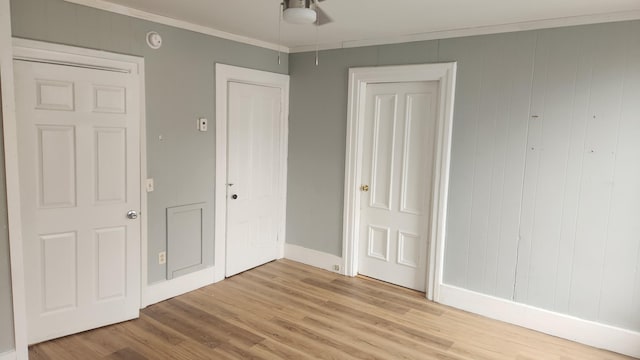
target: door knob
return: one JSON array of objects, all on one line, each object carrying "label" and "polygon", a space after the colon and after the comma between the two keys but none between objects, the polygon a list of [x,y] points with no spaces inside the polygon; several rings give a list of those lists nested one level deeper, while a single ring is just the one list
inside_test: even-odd
[{"label": "door knob", "polygon": [[138,213],[134,210],[131,210],[127,212],[127,218],[130,219],[136,219],[138,217]]},{"label": "door knob", "polygon": [[361,191],[366,192],[370,191],[369,190],[369,185],[363,185],[360,187]]},{"label": "door knob", "polygon": [[230,197],[235,200],[236,199],[238,198],[238,195],[236,194],[234,194]]}]

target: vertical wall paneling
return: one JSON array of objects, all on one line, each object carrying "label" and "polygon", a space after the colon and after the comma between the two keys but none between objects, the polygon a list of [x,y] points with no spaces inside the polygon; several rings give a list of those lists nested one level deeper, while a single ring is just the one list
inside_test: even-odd
[{"label": "vertical wall paneling", "polygon": [[[527,166],[523,188],[523,208],[520,233],[521,239],[519,250],[518,277],[514,299],[519,300],[527,298],[531,286],[534,300],[539,306],[552,306],[554,301],[554,292],[544,293],[537,292],[547,279],[550,273],[555,273],[559,264],[559,251],[557,239],[561,234],[560,219],[568,215],[562,212],[566,205],[576,200],[576,194],[567,193],[567,188],[578,188],[568,166],[569,156],[579,159],[582,155],[581,147],[583,134],[580,123],[584,117],[578,112],[574,111],[574,106],[580,108],[584,97],[574,95],[580,87],[576,80],[578,49],[581,37],[579,32],[565,32],[556,35],[559,41],[554,44],[549,44],[548,34],[543,33],[539,36],[535,60],[535,68],[526,161]],[[570,231],[567,243],[570,250],[572,240]],[[578,144],[578,148],[571,152],[571,144]],[[565,261],[563,265],[571,265]]]},{"label": "vertical wall paneling", "polygon": [[[640,232],[640,222],[637,217],[640,212],[640,165],[640,148],[637,143],[640,138],[640,103],[637,98],[640,93],[640,38],[636,36],[626,36],[625,48],[627,53],[624,71],[624,83],[622,95],[619,136],[615,162],[614,189],[610,219],[607,236],[607,249],[605,253],[605,265],[601,289],[599,313],[601,318],[610,320],[628,328],[640,328],[640,241],[630,242],[628,238],[637,239]],[[640,31],[640,23],[634,22],[623,29],[632,33]],[[631,312],[627,309],[636,309]]]},{"label": "vertical wall paneling", "polygon": [[579,317],[632,329],[640,328],[637,312],[639,295],[637,273],[638,251],[637,228],[637,191],[631,184],[638,184],[638,146],[631,145],[631,139],[637,138],[638,107],[627,95],[638,88],[638,42],[630,34],[640,26],[635,22],[482,37],[442,40],[440,50],[441,60],[459,60],[459,71],[453,139],[451,178],[445,266],[445,282],[480,292]]},{"label": "vertical wall paneling", "polygon": [[[601,282],[597,287],[599,301],[598,306],[598,320],[618,324],[626,328],[639,329],[640,288],[638,284],[640,256],[640,242],[637,238],[640,233],[640,207],[638,201],[640,194],[638,187],[640,183],[640,148],[637,144],[640,137],[640,106],[637,95],[640,88],[640,43],[637,37],[630,35],[629,31],[640,31],[637,23],[616,27],[616,36],[623,40],[609,46],[609,50],[618,55],[611,58],[615,65],[615,70],[606,69],[602,81],[615,80],[610,86],[612,105],[608,112],[603,111],[606,121],[616,125],[615,144],[611,144],[612,167],[609,204],[605,234],[604,252],[600,255],[603,259]],[[629,313],[627,309],[636,309],[635,314]],[[607,41],[604,37],[600,41]]]},{"label": "vertical wall paneling", "polygon": [[640,84],[640,42],[633,35],[640,27],[638,21],[469,38],[441,40],[440,57],[442,61],[457,60],[459,68],[455,110],[444,279],[446,283],[545,309],[636,331],[640,329],[640,284],[638,264],[640,257],[640,191],[637,186],[640,181],[640,124],[640,106],[636,100]]},{"label": "vertical wall paneling", "polygon": [[454,123],[450,190],[445,258],[445,282],[505,298],[511,298],[513,293],[518,237],[518,226],[521,202],[525,152],[528,124],[534,50],[536,41],[536,33],[520,33],[486,37],[457,39],[441,41],[440,56],[443,61],[458,60],[458,76]]},{"label": "vertical wall paneling", "polygon": [[637,126],[630,120],[639,110],[626,96],[628,83],[634,86],[633,69],[628,65],[638,61],[638,57],[633,58],[629,24],[540,31],[536,53],[531,118],[526,161],[527,168],[523,190],[523,208],[515,300],[538,307],[632,329],[640,329],[640,323],[627,313],[634,301],[629,288],[633,281],[638,246],[636,223],[631,217],[640,215],[637,206],[628,200],[636,190],[629,187],[632,182],[638,183],[638,148],[627,144],[628,136],[637,135]]}]

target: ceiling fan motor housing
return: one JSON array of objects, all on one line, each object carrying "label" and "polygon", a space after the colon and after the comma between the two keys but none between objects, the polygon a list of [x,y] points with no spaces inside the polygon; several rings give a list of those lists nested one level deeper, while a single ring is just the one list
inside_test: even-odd
[{"label": "ceiling fan motor housing", "polygon": [[317,22],[317,13],[316,9],[312,5],[311,0],[291,0],[287,1],[284,1],[284,8],[283,19],[289,23],[298,24],[311,24]]},{"label": "ceiling fan motor housing", "polygon": [[312,2],[312,0],[289,0],[284,2],[285,4],[285,8],[311,8]]}]

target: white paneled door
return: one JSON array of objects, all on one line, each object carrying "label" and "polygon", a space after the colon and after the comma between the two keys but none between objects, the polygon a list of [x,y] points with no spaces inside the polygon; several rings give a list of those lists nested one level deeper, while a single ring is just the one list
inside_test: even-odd
[{"label": "white paneled door", "polygon": [[140,210],[140,156],[139,143],[140,121],[138,74],[15,60],[19,158],[28,330],[29,343],[35,343],[137,317],[140,303],[140,221],[130,211]]},{"label": "white paneled door", "polygon": [[226,277],[231,276],[278,258],[278,229],[281,209],[280,178],[281,168],[280,151],[282,139],[280,137],[282,102],[280,88],[233,82],[228,82],[228,128],[227,225],[226,264]]},{"label": "white paneled door", "polygon": [[403,83],[371,84],[367,86],[366,94],[362,170],[360,230],[358,267],[361,274],[420,291],[426,290],[427,251],[433,182],[436,120],[438,99],[438,82],[410,82]]}]

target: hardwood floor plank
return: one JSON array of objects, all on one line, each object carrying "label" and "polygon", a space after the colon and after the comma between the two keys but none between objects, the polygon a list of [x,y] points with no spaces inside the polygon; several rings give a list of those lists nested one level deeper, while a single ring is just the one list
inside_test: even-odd
[{"label": "hardwood floor plank", "polygon": [[411,308],[399,305],[392,302],[383,300],[366,294],[353,288],[348,288],[333,285],[331,282],[327,282],[313,278],[306,278],[301,281],[315,287],[324,289],[335,294],[339,294],[354,300],[358,300],[366,304],[370,304],[398,314],[404,314]]},{"label": "hardwood floor plank", "polygon": [[254,345],[254,350],[260,354],[264,354],[266,358],[275,359],[298,359],[302,360],[309,359],[315,359],[310,355],[294,349],[286,345],[277,342],[270,339],[265,339],[264,341],[258,344]]},{"label": "hardwood floor plank", "polygon": [[77,359],[116,360],[168,359],[183,360],[228,359],[313,359],[342,360],[371,359],[510,360],[619,360],[631,358],[610,352],[593,348],[427,301],[424,294],[365,277],[350,278],[287,260],[278,260],[215,284],[143,309],[138,319],[35,345],[30,348],[30,358],[37,360]]},{"label": "hardwood floor plank", "polygon": [[365,348],[376,353],[386,355],[382,358],[405,359],[416,359],[428,355],[434,358],[457,360],[461,359],[459,357],[449,356],[443,352],[426,347],[421,344],[400,338],[390,333],[383,333],[374,327],[362,326],[353,326],[353,322],[348,326],[341,325],[341,322],[333,320],[329,321],[324,318],[313,316],[312,315],[303,319],[303,323],[311,328],[326,330],[325,334],[330,333],[334,336],[338,336],[361,348]]},{"label": "hardwood floor plank", "polygon": [[124,348],[113,353],[106,357],[105,359],[110,360],[146,360],[146,358],[135,351],[129,348]]},{"label": "hardwood floor plank", "polygon": [[210,348],[214,348],[223,343],[223,339],[216,337],[218,333],[214,328],[206,326],[199,322],[177,307],[172,305],[168,300],[162,303],[154,305],[146,309],[146,312],[150,317],[166,326],[176,330],[184,336],[189,337],[201,344]]},{"label": "hardwood floor plank", "polygon": [[382,360],[383,358],[377,356],[373,353],[355,347],[343,341],[328,336],[324,336],[317,331],[311,329],[286,320],[281,318],[276,318],[271,321],[279,326],[292,332],[303,336],[321,345],[332,348],[351,355],[359,359],[368,360]]},{"label": "hardwood floor plank", "polygon": [[188,314],[190,321],[197,325],[213,329],[216,330],[211,334],[220,339],[226,342],[233,339],[246,347],[250,347],[264,340],[264,338],[244,329],[234,325],[208,312],[201,310],[182,301],[179,299],[175,298],[168,301],[168,303],[174,306],[182,312],[182,314]]},{"label": "hardwood floor plank", "polygon": [[172,345],[178,345],[187,339],[186,337],[165,326],[153,319],[143,312],[137,320],[130,323],[131,330],[147,341],[166,343]]},{"label": "hardwood floor plank", "polygon": [[411,310],[441,316],[444,312],[444,310],[431,305],[433,304],[428,301],[423,293],[414,292],[406,295],[402,292],[398,292],[396,293],[389,291],[388,287],[382,287],[378,284],[377,286],[373,283],[369,281],[353,281],[358,279],[344,277],[346,278],[338,278],[331,281],[334,286],[338,286],[342,288],[361,291],[371,297],[401,305]]}]

